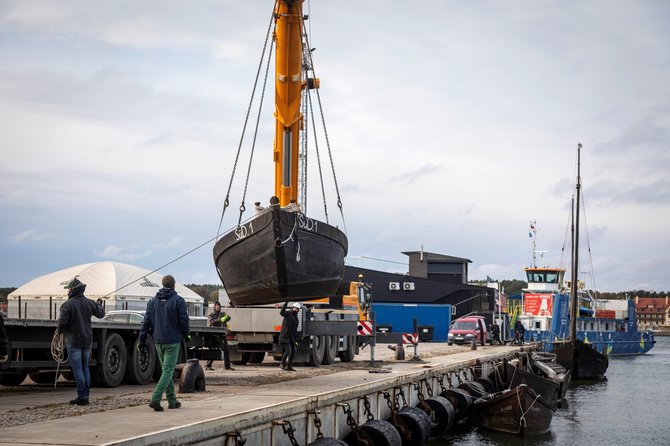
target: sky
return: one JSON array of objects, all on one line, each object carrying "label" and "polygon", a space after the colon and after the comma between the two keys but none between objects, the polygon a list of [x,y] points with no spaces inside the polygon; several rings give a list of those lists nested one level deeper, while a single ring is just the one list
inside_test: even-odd
[{"label": "sky", "polygon": [[[582,215],[582,273],[590,287],[603,291],[670,290],[670,31],[670,3],[664,0],[624,1],[364,1],[307,1],[305,5],[315,66],[345,221],[338,214],[332,177],[325,177],[329,222],[346,227],[349,243],[348,264],[405,273],[407,258],[402,252],[421,250],[471,259],[470,279],[521,279],[532,258],[529,223],[536,220],[538,265],[567,266],[565,250],[575,177],[577,144],[582,143],[582,177],[585,211]],[[41,275],[77,264],[110,260],[156,269],[215,237],[273,5],[273,1],[165,1],[0,0],[0,286],[19,286]],[[273,76],[271,69],[245,200],[247,209],[273,195]],[[219,283],[209,243],[161,270],[184,283]],[[221,231],[236,225],[250,153],[248,129]],[[307,215],[324,218],[314,155],[309,153]],[[319,142],[322,158],[327,159],[324,139]]]}]

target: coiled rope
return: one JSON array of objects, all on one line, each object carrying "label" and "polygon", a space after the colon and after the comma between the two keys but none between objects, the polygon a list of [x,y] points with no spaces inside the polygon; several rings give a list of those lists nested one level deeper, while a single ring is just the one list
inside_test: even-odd
[{"label": "coiled rope", "polygon": [[51,343],[51,353],[52,357],[57,363],[57,368],[54,383],[54,387],[56,387],[56,383],[59,375],[60,364],[64,363],[67,361],[65,345],[65,333],[55,330]]}]

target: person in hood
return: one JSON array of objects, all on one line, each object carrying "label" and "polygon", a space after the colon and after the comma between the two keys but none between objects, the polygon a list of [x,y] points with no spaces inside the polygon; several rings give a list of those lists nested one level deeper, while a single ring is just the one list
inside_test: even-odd
[{"label": "person in hood", "polygon": [[[222,311],[220,302],[216,301],[214,305],[214,311],[208,315],[208,325],[212,327],[221,327],[225,330],[222,336],[214,335],[211,336],[212,344],[208,347],[211,349],[218,349],[222,344],[223,350],[222,350],[224,362],[224,366],[226,370],[234,370],[231,366],[229,348],[227,338],[228,328],[227,324],[231,319],[230,315]],[[213,360],[211,358],[206,364],[206,370],[213,370]]]},{"label": "person in hood", "polygon": [[287,309],[288,302],[285,302],[280,311],[280,315],[284,318],[283,320],[279,337],[279,343],[282,347],[283,351],[283,355],[281,363],[281,368],[285,370],[293,371],[292,362],[296,353],[298,341],[297,340],[298,314],[301,305],[297,302],[292,305],[290,312]]},{"label": "person in hood", "polygon": [[60,314],[57,324],[57,331],[65,334],[65,344],[77,391],[77,397],[69,403],[84,406],[89,404],[89,392],[91,380],[89,368],[89,360],[91,352],[93,336],[91,322],[92,315],[101,318],[105,315],[105,311],[99,302],[95,302],[87,298],[84,294],[86,285],[76,277],[64,288],[68,289],[68,300],[60,307]]},{"label": "person in hood", "polygon": [[175,280],[173,276],[165,275],[162,280],[163,287],[158,292],[148,303],[143,323],[140,330],[138,342],[138,351],[146,347],[146,341],[148,334],[152,335],[157,353],[162,369],[162,374],[153,391],[149,406],[156,411],[164,411],[160,403],[164,392],[170,409],[176,409],[182,406],[177,399],[174,389],[173,374],[179,355],[180,347],[183,337],[186,341],[190,341],[189,318],[185,301],[175,290]]}]

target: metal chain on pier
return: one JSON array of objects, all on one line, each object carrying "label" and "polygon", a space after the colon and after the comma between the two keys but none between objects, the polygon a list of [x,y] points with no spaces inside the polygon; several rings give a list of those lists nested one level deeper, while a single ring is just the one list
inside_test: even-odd
[{"label": "metal chain on pier", "polygon": [[435,377],[440,387],[441,393],[445,393],[448,389],[445,387],[444,382],[444,376],[447,376],[450,388],[454,386],[451,385],[451,378],[450,374],[445,373],[445,374],[438,376]]},{"label": "metal chain on pier", "polygon": [[292,446],[300,446],[296,439],[294,435],[295,429],[288,420],[282,420],[278,421],[277,420],[273,421],[273,425],[281,425],[284,433],[288,437],[290,442]]},{"label": "metal chain on pier", "polygon": [[394,417],[399,409],[399,403],[396,401],[392,401],[391,397],[388,391],[383,391],[383,395],[391,412],[391,416]]},{"label": "metal chain on pier", "polygon": [[460,370],[455,373],[456,375],[457,381],[458,379],[459,386],[463,384],[464,383],[464,379],[461,376],[461,374],[462,370]]},{"label": "metal chain on pier", "polygon": [[[454,387],[452,379],[453,377],[453,372],[448,372],[450,373],[446,374],[449,385],[449,388],[453,388]],[[441,388],[445,391],[443,383],[441,381]]]},{"label": "metal chain on pier", "polygon": [[426,403],[425,398],[422,392],[421,386],[421,382],[413,382],[414,389],[416,390],[419,402],[418,406],[420,406],[423,411],[430,415],[432,414],[432,408]]},{"label": "metal chain on pier", "polygon": [[428,379],[426,378],[422,379],[425,383],[426,388],[426,392],[429,397],[433,397],[433,390],[431,385]]},{"label": "metal chain on pier", "polygon": [[227,432],[225,435],[226,439],[225,440],[224,446],[228,445],[230,438],[233,442],[233,446],[242,446],[246,443],[246,439],[243,439],[240,432],[236,430],[231,432]]},{"label": "metal chain on pier", "polygon": [[408,407],[408,406],[402,386],[396,386],[398,387],[394,387],[394,394],[396,389],[398,392],[396,396],[396,401],[398,401],[398,397],[400,397],[402,399],[403,405],[402,407]]},{"label": "metal chain on pier", "polygon": [[369,399],[367,395],[362,396],[364,397],[358,399],[363,399],[364,412],[366,416],[367,421],[371,421],[375,418],[374,417],[371,411],[371,407]]},{"label": "metal chain on pier", "polygon": [[346,423],[350,428],[352,433],[356,439],[356,445],[366,440],[366,433],[360,429],[357,422],[352,413],[352,409],[348,403],[337,403],[337,405],[342,407],[344,412],[347,416]]},{"label": "metal chain on pier", "polygon": [[307,414],[313,414],[314,416],[314,425],[317,430],[317,434],[316,438],[322,438],[324,437],[320,427],[322,426],[321,420],[318,415],[321,412],[317,410],[311,410],[307,412],[309,413]]}]

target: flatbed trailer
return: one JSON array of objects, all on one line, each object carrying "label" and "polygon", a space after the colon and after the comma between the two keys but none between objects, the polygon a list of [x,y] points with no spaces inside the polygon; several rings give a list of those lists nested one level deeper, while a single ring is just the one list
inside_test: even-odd
[{"label": "flatbed trailer", "polygon": [[[151,336],[147,338],[147,348],[138,353],[137,346],[140,324],[92,321],[93,341],[90,362],[91,377],[93,385],[103,387],[115,387],[124,382],[131,384],[146,384],[159,377],[161,369]],[[57,320],[17,319],[5,319],[5,326],[8,337],[9,356],[7,361],[0,364],[0,385],[18,385],[28,376],[37,383],[54,383],[60,373],[67,379],[72,379],[71,371],[67,361],[60,364],[52,356],[52,343],[57,327]],[[220,345],[226,330],[219,327],[200,326],[191,322],[191,339],[188,343],[183,340],[178,362],[182,363],[191,358],[204,359],[221,359]]]}]

